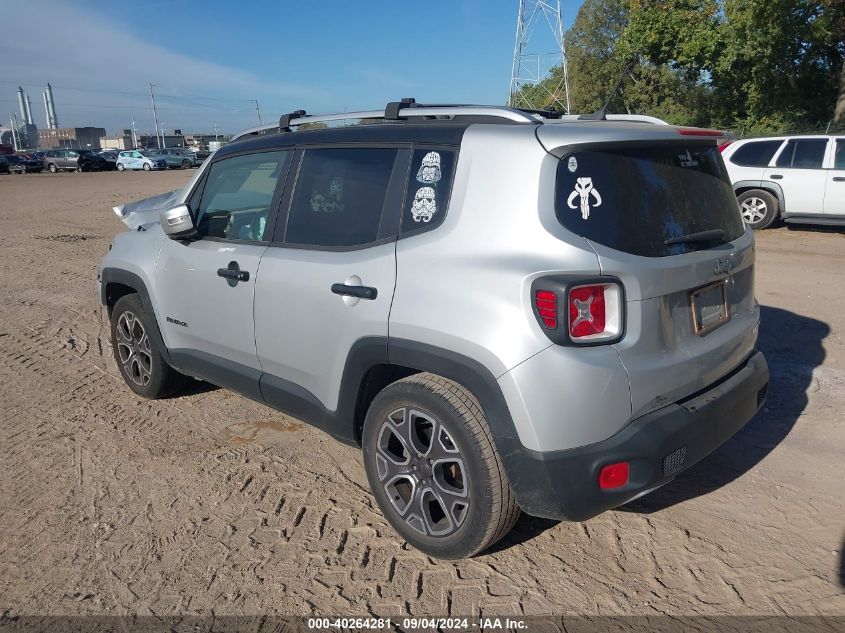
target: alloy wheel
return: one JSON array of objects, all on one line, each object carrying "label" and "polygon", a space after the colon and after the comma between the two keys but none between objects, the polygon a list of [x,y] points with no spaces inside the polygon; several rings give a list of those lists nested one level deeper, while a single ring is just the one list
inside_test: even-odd
[{"label": "alloy wheel", "polygon": [[152,353],[149,338],[143,325],[134,313],[130,311],[125,311],[119,317],[116,329],[116,340],[120,362],[125,373],[137,386],[144,387],[150,383],[152,376]]},{"label": "alloy wheel", "polygon": [[741,202],[741,214],[744,221],[748,224],[757,224],[763,220],[767,211],[767,205],[763,199],[756,197],[750,197]]},{"label": "alloy wheel", "polygon": [[405,523],[425,536],[444,537],[457,532],[467,516],[470,502],[467,468],[459,448],[445,427],[429,413],[410,407],[403,407],[392,412],[382,423],[379,433],[375,458],[380,482],[394,510]]}]

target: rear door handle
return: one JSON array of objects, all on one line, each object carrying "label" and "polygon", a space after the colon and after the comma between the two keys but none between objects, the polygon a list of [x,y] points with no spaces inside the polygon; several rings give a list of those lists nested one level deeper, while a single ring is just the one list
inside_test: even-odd
[{"label": "rear door handle", "polygon": [[838,176],[834,176],[832,180],[835,182],[845,182],[845,177]]},{"label": "rear door handle", "polygon": [[331,287],[331,292],[338,295],[356,297],[362,299],[373,300],[377,298],[377,289],[373,287],[361,286],[353,286],[340,283],[334,283]]},{"label": "rear door handle", "polygon": [[774,180],[779,180],[783,178],[783,176],[778,174],[773,174],[769,176],[771,177],[770,178]]}]

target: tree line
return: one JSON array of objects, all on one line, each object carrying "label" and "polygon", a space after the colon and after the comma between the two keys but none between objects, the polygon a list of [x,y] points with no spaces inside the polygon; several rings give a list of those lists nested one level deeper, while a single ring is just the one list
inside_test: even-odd
[{"label": "tree line", "polygon": [[[572,113],[594,112],[601,108],[619,77],[623,77],[619,90],[612,98],[607,112],[638,113],[660,117],[671,123],[733,130],[740,136],[845,129],[845,0],[585,0],[565,37]],[[549,95],[561,82],[563,68],[558,66],[540,86],[523,86],[522,95],[537,108],[549,107],[554,99]]]}]

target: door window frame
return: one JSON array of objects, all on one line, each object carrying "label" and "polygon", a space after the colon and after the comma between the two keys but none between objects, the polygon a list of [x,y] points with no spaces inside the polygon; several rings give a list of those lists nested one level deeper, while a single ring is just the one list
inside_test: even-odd
[{"label": "door window frame", "polygon": [[[198,218],[199,204],[202,198],[209,175],[214,165],[232,158],[268,153],[287,152],[284,163],[279,174],[269,208],[264,233],[265,237],[274,235],[275,227],[278,221],[280,205],[284,192],[295,152],[295,146],[284,146],[280,147],[264,148],[258,150],[250,150],[229,154],[211,162],[200,179],[185,199],[194,225],[198,228]],[[271,239],[265,239],[260,241],[210,236],[197,235],[192,241],[210,241],[231,244],[261,245],[266,246],[271,243]]]}]

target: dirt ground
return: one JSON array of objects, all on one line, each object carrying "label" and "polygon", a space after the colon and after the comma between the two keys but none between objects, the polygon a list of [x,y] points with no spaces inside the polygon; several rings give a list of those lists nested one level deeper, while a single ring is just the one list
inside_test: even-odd
[{"label": "dirt ground", "polygon": [[94,292],[95,267],[114,234],[124,229],[109,207],[181,186],[193,172],[0,176],[0,610],[13,614],[318,614],[322,615],[625,614],[845,614],[845,498],[843,480],[845,448],[845,232],[779,228],[758,235],[757,296],[763,308],[761,346],[770,361],[772,380],[766,407],[738,436],[675,482],[632,505],[582,523],[559,523],[526,517],[492,552],[461,562],[437,562],[409,548],[386,524],[368,491],[358,452],[262,405],[209,385],[196,384],[188,394],[157,402],[142,401],[124,387],[112,359],[107,325]]}]

